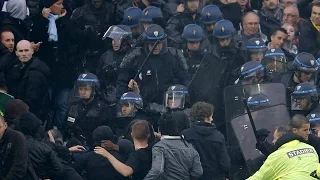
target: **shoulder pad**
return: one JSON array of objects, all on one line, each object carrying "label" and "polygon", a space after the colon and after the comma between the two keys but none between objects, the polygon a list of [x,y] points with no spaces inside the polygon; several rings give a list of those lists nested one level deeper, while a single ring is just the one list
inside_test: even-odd
[{"label": "shoulder pad", "polygon": [[127,68],[130,63],[132,63],[133,59],[138,56],[142,54],[142,47],[138,47],[136,48],[129,53],[123,58],[121,63],[120,66],[121,69],[126,68]]},{"label": "shoulder pad", "polygon": [[184,69],[186,70],[190,69],[189,68],[187,64],[187,61],[184,56],[183,53],[183,51],[182,50],[170,47],[169,46],[168,50],[170,53],[171,54],[177,58],[178,61],[179,59],[182,64]]}]

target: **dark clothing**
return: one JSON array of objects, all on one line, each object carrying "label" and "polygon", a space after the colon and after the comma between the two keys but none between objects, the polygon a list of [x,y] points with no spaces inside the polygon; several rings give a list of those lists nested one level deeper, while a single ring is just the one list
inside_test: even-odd
[{"label": "dark clothing", "polygon": [[318,58],[320,58],[320,32],[315,28],[310,20],[306,21],[301,21],[303,22],[299,23],[298,28],[300,33],[299,36],[299,52],[306,52],[310,53],[315,56],[316,60]]},{"label": "dark clothing", "polygon": [[33,179],[27,176],[28,160],[29,160],[26,142],[26,140],[22,133],[19,132],[11,129],[6,129],[3,136],[0,142],[0,179],[11,180],[29,180]]},{"label": "dark clothing", "polygon": [[231,166],[230,162],[230,158],[228,154],[225,142],[224,136],[218,131],[214,125],[208,123],[202,122],[191,124],[191,128],[183,131],[182,133],[187,141],[191,143],[196,150],[198,151],[203,169],[203,176],[199,179],[205,180],[214,179],[218,180],[222,180],[226,179],[226,176]]},{"label": "dark clothing", "polygon": [[186,58],[189,69],[188,70],[189,74],[190,74],[192,78],[193,76],[197,71],[200,66],[202,60],[205,56],[205,54],[210,50],[208,49],[202,49],[194,52],[186,50],[184,50],[184,57]]},{"label": "dark clothing", "polygon": [[29,40],[30,36],[30,27],[28,27],[27,21],[16,18],[10,16],[9,13],[5,13],[1,12],[2,13],[1,15],[3,19],[4,20],[0,21],[0,29],[8,29],[12,31],[14,35],[15,43],[16,44],[21,40]]},{"label": "dark clothing", "polygon": [[130,154],[128,159],[125,164],[133,169],[132,180],[142,180],[147,174],[151,168],[152,162],[152,147],[148,146],[149,147],[139,149],[131,153]]},{"label": "dark clothing", "polygon": [[33,17],[39,15],[41,13],[40,10],[40,3],[39,5],[40,0],[26,0],[26,2],[30,12],[30,16]]},{"label": "dark clothing", "polygon": [[63,88],[72,88],[72,82],[76,80],[77,76],[74,63],[74,56],[76,47],[70,45],[70,34],[72,34],[72,28],[70,24],[69,18],[65,16],[60,18],[56,20],[56,24],[58,35],[58,42],[48,42],[48,28],[49,20],[39,15],[33,18],[33,24],[31,36],[31,40],[35,42],[35,43],[42,42],[40,46],[39,50],[36,54],[37,57],[46,63],[49,67],[51,71],[51,77],[50,82],[54,83],[56,87]]},{"label": "dark clothing", "polygon": [[18,99],[20,99],[26,103],[29,107],[30,112],[34,113],[38,117],[41,119],[44,119],[47,113],[46,108],[49,102],[49,83],[50,71],[47,65],[34,56],[28,62],[23,64],[21,63],[13,66],[9,71],[7,75],[7,80],[8,92],[13,96]]},{"label": "dark clothing", "polygon": [[74,134],[76,138],[83,140],[83,144],[91,146],[93,142],[92,141],[92,134],[95,129],[100,126],[104,125],[108,125],[111,121],[109,120],[110,116],[111,112],[110,114],[109,107],[105,103],[101,101],[96,98],[94,98],[89,104],[85,104],[82,100],[80,100],[72,104],[68,111],[68,116],[67,121],[69,128],[69,133],[73,133]]},{"label": "dark clothing", "polygon": [[221,11],[223,15],[223,18],[228,20],[232,22],[236,30],[238,30],[240,29],[240,25],[242,13],[241,12],[241,8],[239,4],[240,3],[234,2],[236,3],[224,4],[222,3],[218,0],[219,1],[214,1],[214,5],[218,6]]},{"label": "dark clothing", "polygon": [[184,48],[183,43],[182,33],[184,29],[185,26],[189,24],[196,24],[201,25],[200,20],[200,15],[198,14],[196,14],[195,19],[193,19],[192,14],[187,12],[183,12],[185,13],[180,13],[175,15],[171,18],[168,21],[166,29],[166,33],[168,36],[168,45],[169,47],[173,47],[178,49],[182,49]]},{"label": "dark clothing", "polygon": [[[139,85],[142,97],[146,104],[153,102],[160,104],[164,103],[163,102],[163,96],[169,87],[175,84],[177,84],[174,79],[178,80],[180,85],[181,84],[187,87],[190,82],[190,76],[187,71],[187,67],[186,62],[181,51],[173,48],[169,48],[165,51],[163,46],[163,53],[156,55],[151,55],[140,72],[136,80]],[[120,66],[120,71],[117,84],[117,97],[121,97],[123,93],[127,92],[130,79],[133,79],[140,68],[147,55],[147,53],[141,48],[136,48],[124,58]]]},{"label": "dark clothing", "polygon": [[[126,178],[124,177],[115,170],[109,160],[100,155],[96,154],[96,153],[92,151],[84,154],[80,156],[78,160],[73,164],[73,166],[78,173],[81,174],[83,170],[87,171],[85,177],[89,180],[104,180],[108,179],[113,180],[121,180]],[[125,161],[124,157],[117,152],[113,151],[110,151],[110,155],[111,154],[118,160],[123,163],[125,162]]]},{"label": "dark clothing", "polygon": [[13,53],[11,53],[1,42],[0,44],[0,84],[5,85],[6,83],[6,75],[11,66],[15,63],[17,63],[20,61],[16,60],[16,59]]},{"label": "dark clothing", "polygon": [[241,31],[238,31],[238,35],[240,36],[241,40],[244,44],[245,45],[249,44],[248,43],[248,39],[249,40],[252,38],[261,38],[264,42],[265,43],[269,42],[268,41],[268,37],[264,34],[259,32],[256,34],[252,36],[248,36],[244,34],[243,30],[239,30]]},{"label": "dark clothing", "polygon": [[297,5],[299,12],[300,17],[304,19],[309,19],[311,15],[312,4],[313,0],[299,0],[298,2],[297,0]]},{"label": "dark clothing", "polygon": [[263,34],[270,38],[273,29],[282,27],[281,26],[281,24],[283,13],[283,8],[279,6],[276,9],[272,10],[266,9],[264,6],[258,13],[258,14],[260,18],[260,27]]}]

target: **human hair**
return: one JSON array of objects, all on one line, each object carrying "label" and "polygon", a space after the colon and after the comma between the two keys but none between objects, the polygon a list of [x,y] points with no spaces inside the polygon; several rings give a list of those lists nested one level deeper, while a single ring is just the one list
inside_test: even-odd
[{"label": "human hair", "polygon": [[295,31],[296,33],[296,30],[293,25],[292,25],[288,23],[284,23],[281,27],[285,29],[285,28],[289,26],[293,27],[293,28]]},{"label": "human hair", "polygon": [[0,122],[4,124],[5,122],[5,120],[3,116],[1,114],[0,117]]},{"label": "human hair", "polygon": [[315,7],[320,7],[320,2],[318,2],[320,1],[316,2],[312,4],[312,8]]},{"label": "human hair", "polygon": [[214,110],[214,106],[208,103],[204,102],[198,102],[194,104],[191,109],[190,116],[192,121],[204,121],[206,117],[207,118],[208,118],[213,114]]},{"label": "human hair", "polygon": [[300,128],[305,124],[309,124],[309,120],[303,115],[299,114],[295,115],[294,115],[291,120],[290,123],[291,128],[295,128],[299,129]]},{"label": "human hair", "polygon": [[148,121],[144,120],[139,120],[133,124],[132,127],[132,134],[134,139],[141,140],[147,140],[150,134],[149,124]]},{"label": "human hair", "polygon": [[275,36],[276,35],[278,31],[285,33],[283,34],[288,34],[286,30],[287,29],[285,29],[281,27],[279,28],[274,28],[271,33],[271,36]]},{"label": "human hair", "polygon": [[260,23],[260,19],[259,16],[256,12],[252,11],[248,11],[250,12],[246,12],[241,18],[241,24],[243,25],[244,22],[247,16],[251,14],[256,16],[259,20]]},{"label": "human hair", "polygon": [[287,133],[288,131],[289,133],[289,127],[287,126],[279,126],[277,127],[276,128],[277,132],[279,135],[280,136],[281,136]]},{"label": "human hair", "polygon": [[4,29],[0,29],[0,41],[2,38],[2,34],[5,32],[12,32],[10,33],[14,34],[10,29],[2,28]]},{"label": "human hair", "polygon": [[162,118],[161,117],[158,123],[159,125],[159,130],[161,133],[161,135],[176,136],[181,135],[180,131],[179,133],[179,128],[178,121],[172,116],[166,116]]}]

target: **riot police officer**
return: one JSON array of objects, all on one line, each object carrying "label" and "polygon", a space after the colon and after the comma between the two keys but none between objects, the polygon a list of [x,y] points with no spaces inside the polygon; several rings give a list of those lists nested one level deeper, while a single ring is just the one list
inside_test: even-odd
[{"label": "riot police officer", "polygon": [[80,74],[75,84],[75,91],[74,95],[80,98],[80,100],[76,102],[72,103],[68,110],[68,115],[67,120],[69,137],[72,133],[73,136],[81,141],[85,145],[92,145],[92,131],[99,126],[104,125],[108,125],[112,127],[111,120],[112,117],[107,104],[100,100],[98,95],[99,83],[97,76],[91,73]]},{"label": "riot police officer", "polygon": [[224,79],[222,80],[224,83],[223,87],[224,87],[228,84],[230,84],[230,78],[231,72],[238,68],[246,62],[247,62],[247,55],[245,51],[245,49],[242,45],[242,43],[236,40],[236,31],[233,25],[230,21],[226,20],[221,20],[216,23],[213,33],[213,34],[217,40],[219,42],[213,45],[211,50],[214,55],[227,62],[227,68],[225,71]]},{"label": "riot police officer", "polygon": [[184,48],[182,46],[183,41],[181,36],[181,32],[183,32],[184,27],[189,24],[196,24],[200,25],[200,16],[198,13],[200,6],[200,0],[184,0],[184,8],[185,6],[184,12],[176,14],[175,16],[169,19],[166,28],[166,32],[168,35],[168,43],[170,47],[174,47],[180,49]]},{"label": "riot police officer", "polygon": [[253,111],[257,111],[257,110],[269,107],[270,105],[269,97],[266,95],[262,93],[257,93],[259,94],[255,94],[249,97],[247,103],[249,107],[250,110]]},{"label": "riot police officer", "polygon": [[252,38],[250,39],[249,39],[247,44],[246,45],[247,50],[249,55],[250,60],[261,62],[261,61],[264,56],[264,54],[267,50],[267,48],[263,40],[259,38]]},{"label": "riot police officer", "polygon": [[[190,76],[187,71],[187,66],[186,61],[181,51],[176,49],[167,47],[166,35],[163,29],[158,25],[153,24],[148,26],[144,33],[145,44],[145,48],[136,48],[124,58],[120,66],[120,71],[117,84],[117,97],[120,97],[123,93],[127,91],[129,80],[136,81],[140,88],[141,95],[146,103],[152,103],[163,104],[163,96],[168,88],[178,80],[180,84],[187,86],[190,82]],[[152,54],[146,59],[148,53]],[[154,46],[155,47],[154,51],[150,52]]]},{"label": "riot police officer", "polygon": [[306,116],[310,123],[310,128],[311,134],[316,135],[314,136],[320,137],[320,112],[314,112],[316,113],[312,113]]},{"label": "riot police officer", "polygon": [[287,72],[287,60],[284,52],[280,49],[270,49],[266,51],[264,56],[261,61],[261,64],[265,67],[268,74],[270,78],[274,78],[275,77],[283,74]]},{"label": "riot police officer", "polygon": [[317,90],[314,84],[310,82],[305,82],[297,85],[291,95],[291,113],[292,115],[297,114],[304,114],[305,116],[311,112],[313,113],[318,112],[320,112],[319,109],[319,100]]},{"label": "riot police officer", "polygon": [[130,43],[132,38],[132,34],[130,28],[124,25],[114,25],[116,26],[111,26],[105,34],[103,38],[108,38],[112,39],[112,48],[105,52],[100,58],[100,62],[99,66],[97,70],[97,74],[99,78],[101,83],[101,87],[100,89],[103,93],[104,97],[108,102],[110,104],[114,104],[116,101],[115,91],[118,74],[118,70],[124,56],[132,50]]},{"label": "riot police officer", "polygon": [[217,22],[222,19],[223,19],[223,15],[219,8],[215,5],[208,5],[204,7],[201,12],[201,19],[200,17],[201,22],[205,25],[205,31],[210,42],[212,45],[214,42],[212,36],[215,24]]},{"label": "riot police officer", "polygon": [[125,11],[123,15],[123,19],[122,24],[127,26],[130,27],[132,34],[133,39],[135,40],[139,37],[141,33],[140,24],[140,19],[142,15],[142,10],[138,8],[134,7],[130,7]]},{"label": "riot police officer", "polygon": [[235,84],[243,84],[241,85],[250,84],[256,84],[261,83],[267,81],[266,76],[265,69],[259,62],[255,61],[250,61],[241,66],[239,73],[239,77],[235,82]]},{"label": "riot police officer", "polygon": [[204,35],[203,30],[199,25],[193,24],[189,24],[184,28],[182,36],[186,41],[186,47],[184,51],[184,55],[187,60],[187,61],[189,68],[188,72],[189,72],[192,77],[197,71],[199,67],[204,56],[207,52],[208,51],[204,44]]},{"label": "riot police officer", "polygon": [[107,49],[110,44],[105,42],[101,39],[103,35],[107,30],[109,26],[113,24],[113,18],[112,18],[114,6],[110,4],[103,0],[89,0],[86,5],[79,8],[75,9],[71,17],[70,16],[71,23],[74,28],[74,32],[69,34],[75,39],[75,45],[77,45],[78,55],[82,61],[82,67],[80,71],[91,72],[95,73],[99,59],[103,52]]}]

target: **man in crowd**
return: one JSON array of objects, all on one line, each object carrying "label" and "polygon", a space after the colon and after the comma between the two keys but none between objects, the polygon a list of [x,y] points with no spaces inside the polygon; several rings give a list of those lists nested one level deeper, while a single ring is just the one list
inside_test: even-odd
[{"label": "man in crowd", "polygon": [[263,6],[259,12],[258,12],[261,22],[260,20],[261,29],[262,33],[263,33],[269,37],[271,34],[272,29],[276,28],[281,26],[281,23],[283,15],[283,8],[279,5],[279,1],[277,0],[263,0]]},{"label": "man in crowd", "polygon": [[284,9],[283,17],[282,21],[282,25],[283,24],[287,23],[291,25],[295,28],[299,27],[298,26],[299,20],[300,20],[299,11],[297,7],[293,6],[289,6]]},{"label": "man in crowd", "polygon": [[271,33],[271,41],[268,45],[268,49],[281,49],[283,47],[284,43],[284,42],[287,38],[288,34],[286,30],[282,28],[278,28],[274,29]]}]

